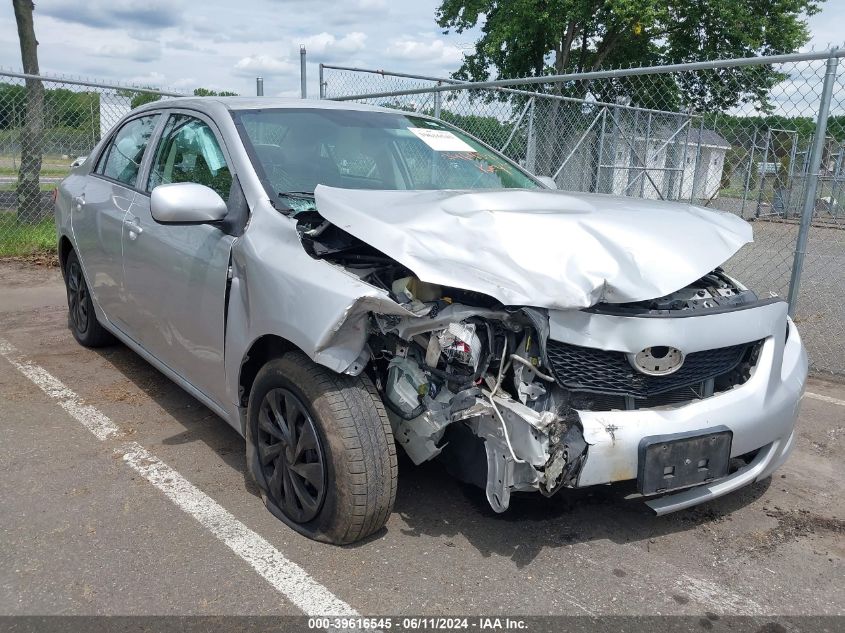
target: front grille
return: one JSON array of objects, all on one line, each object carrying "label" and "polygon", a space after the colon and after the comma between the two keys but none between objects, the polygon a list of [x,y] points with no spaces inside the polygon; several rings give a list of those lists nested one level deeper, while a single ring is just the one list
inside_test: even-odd
[{"label": "front grille", "polygon": [[624,409],[652,407],[682,402],[704,397],[707,381],[713,379],[720,384],[739,384],[745,380],[720,380],[735,371],[756,343],[750,343],[692,353],[686,356],[683,366],[676,372],[667,376],[650,376],[639,373],[632,367],[624,353],[577,346],[555,341],[548,341],[547,354],[552,369],[559,383],[569,391],[584,395],[581,399],[591,403],[593,409],[618,408]]}]

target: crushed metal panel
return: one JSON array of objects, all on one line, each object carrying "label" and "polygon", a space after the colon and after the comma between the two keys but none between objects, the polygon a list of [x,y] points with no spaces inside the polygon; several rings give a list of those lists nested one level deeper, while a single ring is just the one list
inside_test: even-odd
[{"label": "crushed metal panel", "polygon": [[315,192],[317,209],[324,218],[406,266],[425,282],[480,292],[509,305],[525,305],[555,309],[584,308],[602,301],[610,303],[635,302],[662,296],[690,284],[723,263],[753,238],[750,224],[733,215],[682,204],[545,190],[437,191],[383,191],[338,189],[319,185]]}]

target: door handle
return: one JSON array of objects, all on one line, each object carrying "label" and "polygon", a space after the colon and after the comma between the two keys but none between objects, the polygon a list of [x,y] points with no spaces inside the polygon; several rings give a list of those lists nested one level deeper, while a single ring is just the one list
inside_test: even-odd
[{"label": "door handle", "polygon": [[134,241],[143,231],[140,225],[137,217],[134,217],[130,219],[125,219],[123,222],[124,226],[128,229],[129,233],[128,234],[129,239]]},{"label": "door handle", "polygon": [[85,204],[85,201],[84,194],[81,195],[76,197],[73,200],[75,206],[75,210],[77,211],[81,211]]}]

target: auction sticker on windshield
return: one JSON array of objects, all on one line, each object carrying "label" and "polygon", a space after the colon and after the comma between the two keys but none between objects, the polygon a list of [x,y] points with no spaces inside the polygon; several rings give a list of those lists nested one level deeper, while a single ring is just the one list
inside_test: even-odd
[{"label": "auction sticker on windshield", "polygon": [[451,132],[446,130],[437,130],[422,128],[411,127],[407,129],[429,146],[432,150],[439,151],[462,152],[476,152],[474,148],[459,138]]}]

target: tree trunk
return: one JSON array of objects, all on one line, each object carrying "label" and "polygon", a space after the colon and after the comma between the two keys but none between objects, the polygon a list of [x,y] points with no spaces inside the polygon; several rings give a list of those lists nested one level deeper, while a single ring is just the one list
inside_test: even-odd
[{"label": "tree trunk", "polygon": [[[42,81],[38,79],[26,79],[27,96],[24,123],[20,133],[21,157],[17,190],[17,216],[19,221],[35,223],[43,219],[45,212],[43,208],[40,187],[40,174],[42,162],[42,145],[44,130],[44,89]],[[33,20],[33,0],[13,0],[13,4],[20,43],[22,63],[25,74],[39,75],[37,52],[38,43],[35,36]]]}]

